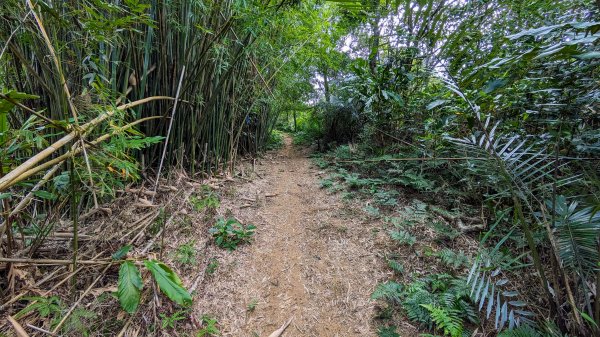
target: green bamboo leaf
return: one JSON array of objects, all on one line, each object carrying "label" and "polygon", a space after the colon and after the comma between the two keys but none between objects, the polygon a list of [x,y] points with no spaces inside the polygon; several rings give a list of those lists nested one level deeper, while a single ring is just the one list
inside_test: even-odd
[{"label": "green bamboo leaf", "polygon": [[[40,97],[35,95],[31,95],[13,90],[3,94],[13,100],[18,102],[25,99],[39,99]],[[14,104],[4,99],[0,98],[0,116],[9,112],[13,108]],[[0,132],[2,132],[1,123],[0,124]]]},{"label": "green bamboo leaf", "polygon": [[583,318],[589,323],[593,326],[597,328],[598,328],[598,326],[592,317],[590,317],[587,313],[578,310]]},{"label": "green bamboo leaf", "polygon": [[140,273],[137,267],[130,261],[126,261],[120,266],[117,296],[122,308],[127,312],[131,314],[137,310],[140,302],[140,293],[143,285]]},{"label": "green bamboo leaf", "polygon": [[179,277],[168,267],[162,262],[154,260],[143,261],[145,265],[152,274],[162,292],[173,301],[181,305],[188,305],[192,303],[192,299],[190,294],[184,287]]},{"label": "green bamboo leaf", "polygon": [[7,113],[2,113],[4,112],[0,111],[0,143],[5,141],[6,137],[6,132],[8,131],[9,127],[8,122]]},{"label": "green bamboo leaf", "polygon": [[50,192],[42,190],[38,190],[33,192],[33,194],[37,197],[48,200],[54,200],[58,197],[56,195]]}]

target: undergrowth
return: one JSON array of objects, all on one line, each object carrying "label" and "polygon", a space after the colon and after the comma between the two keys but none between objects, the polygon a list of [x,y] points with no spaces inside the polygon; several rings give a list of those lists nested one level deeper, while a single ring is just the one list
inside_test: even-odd
[{"label": "undergrowth", "polygon": [[[508,327],[515,330],[506,330],[505,335],[524,333],[537,330],[528,327],[530,320],[525,316],[519,318],[516,311],[503,311],[504,298],[500,302],[488,300],[483,294],[494,292],[491,285],[467,279],[473,263],[483,255],[474,256],[473,249],[478,247],[478,238],[465,236],[464,229],[457,226],[457,220],[476,218],[480,205],[464,193],[465,186],[451,182],[453,172],[438,173],[441,163],[437,161],[422,162],[395,160],[416,155],[409,152],[396,155],[373,156],[354,146],[343,145],[327,153],[314,156],[313,163],[319,168],[328,170],[320,182],[321,187],[331,192],[342,192],[343,199],[364,203],[363,210],[366,217],[380,221],[392,244],[385,254],[385,263],[393,273],[390,279],[379,284],[371,296],[381,305],[377,316],[384,324],[378,330],[378,336],[396,336],[397,317],[402,315],[418,325],[420,331],[452,337],[469,336],[480,324],[496,315],[496,324],[499,330]],[[509,249],[488,249],[487,261],[495,261],[488,266],[498,265],[504,273],[522,268],[517,262],[521,257],[510,254]],[[486,238],[500,247],[508,241],[518,239],[515,234],[503,239],[507,232],[495,232],[487,234]],[[430,269],[416,271],[412,263],[406,263],[406,254],[397,251],[412,253]],[[492,214],[497,222],[508,221],[504,213]],[[498,293],[506,282],[496,278]],[[529,315],[525,308],[521,307],[518,315]],[[526,303],[514,298],[511,303],[519,305]],[[506,294],[521,295],[508,289],[502,291]],[[484,245],[483,253],[487,244],[484,239],[479,245]],[[519,320],[524,324],[516,330]]]},{"label": "undergrowth", "polygon": [[276,130],[272,130],[269,136],[266,147],[267,150],[276,150],[282,148],[284,144],[284,134],[282,131]]},{"label": "undergrowth", "polygon": [[235,250],[239,245],[250,242],[251,239],[254,234],[256,227],[250,224],[246,225],[241,224],[238,220],[231,218],[227,219],[220,217],[212,228],[210,228],[209,232],[213,237],[217,246],[230,250]]}]

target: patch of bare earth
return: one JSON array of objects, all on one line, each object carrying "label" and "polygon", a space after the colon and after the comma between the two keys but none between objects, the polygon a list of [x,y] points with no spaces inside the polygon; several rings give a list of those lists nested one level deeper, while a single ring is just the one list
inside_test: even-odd
[{"label": "patch of bare earth", "polygon": [[[206,277],[196,290],[194,313],[198,316],[209,314],[218,319],[223,336],[268,336],[288,320],[293,319],[283,336],[376,336],[376,328],[373,323],[375,303],[369,299],[378,281],[386,279],[381,260],[376,254],[373,226],[356,215],[360,213],[342,203],[337,195],[332,195],[319,188],[317,170],[312,168],[306,152],[295,148],[288,137],[284,149],[264,160],[256,167],[258,178],[235,186],[235,197],[223,201],[219,213],[233,216],[242,222],[255,224],[258,228],[253,242],[229,253],[210,244],[205,254],[218,258],[219,266],[215,274]],[[203,237],[207,233],[197,233]]]}]

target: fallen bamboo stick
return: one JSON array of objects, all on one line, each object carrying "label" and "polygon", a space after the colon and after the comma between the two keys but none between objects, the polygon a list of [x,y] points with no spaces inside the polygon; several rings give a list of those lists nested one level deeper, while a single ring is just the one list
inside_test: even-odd
[{"label": "fallen bamboo stick", "polygon": [[12,316],[8,315],[7,318],[7,319],[13,326],[13,327],[16,332],[18,337],[29,337],[29,336],[25,330],[23,328]]},{"label": "fallen bamboo stick", "polygon": [[288,321],[283,324],[280,328],[269,335],[269,337],[278,337],[282,335],[285,330],[289,325],[291,322],[293,318],[290,318]]},{"label": "fallen bamboo stick", "polygon": [[[36,264],[41,264],[68,265],[73,263],[73,260],[48,259],[39,259],[17,258],[0,258],[0,263],[13,263]],[[94,265],[103,264],[110,264],[119,262],[120,261],[106,260],[81,260],[77,263],[80,264]]]},{"label": "fallen bamboo stick", "polygon": [[118,111],[124,110],[155,100],[173,100],[173,97],[163,96],[154,96],[119,106],[115,109],[106,111],[106,112],[74,130],[40,152],[27,160],[1,178],[0,179],[0,191],[3,191],[13,185],[17,182],[22,180],[21,176],[26,172],[30,170],[43,160],[48,157],[81,134],[86,132],[115,114]]},{"label": "fallen bamboo stick", "polygon": [[[66,160],[82,152],[86,148],[96,145],[125,130],[135,125],[151,119],[161,118],[161,116],[154,116],[141,119],[114,130],[110,133],[101,136],[89,143],[87,143],[82,146],[73,147],[71,150],[64,154],[46,162],[37,166],[31,168],[21,174],[16,181],[12,181],[10,185],[13,185],[18,182],[28,178],[37,173],[47,168],[52,166],[56,167]],[[2,187],[0,185],[0,190]]]},{"label": "fallen bamboo stick", "polygon": [[111,265],[107,265],[91,284],[88,287],[79,298],[71,307],[67,313],[63,316],[60,322],[56,325],[52,331],[53,334],[56,334],[69,317],[71,314],[81,302],[88,293],[92,290],[95,285],[105,274],[110,266]]},{"label": "fallen bamboo stick", "polygon": [[[41,294],[42,297],[45,297],[61,285],[68,280],[70,280],[72,276],[76,274],[84,268],[84,266],[82,266],[70,273],[63,279],[48,290]],[[0,311],[8,307],[11,303],[15,302],[27,294],[28,291],[25,291],[20,294],[14,297],[2,305],[0,307]],[[49,279],[50,279],[53,274],[58,271],[65,267],[59,267],[56,271],[52,273],[34,286],[38,287]],[[94,257],[94,259],[102,255],[105,252],[101,252]],[[29,304],[38,303],[35,301]]]},{"label": "fallen bamboo stick", "polygon": [[30,324],[26,324],[28,327],[35,330],[51,336],[57,336],[57,335],[47,330],[34,326]]}]

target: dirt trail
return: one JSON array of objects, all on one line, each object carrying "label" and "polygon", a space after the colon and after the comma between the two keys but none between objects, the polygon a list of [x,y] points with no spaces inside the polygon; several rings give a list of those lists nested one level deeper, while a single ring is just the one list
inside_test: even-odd
[{"label": "dirt trail", "polygon": [[[345,336],[376,336],[372,322],[374,314],[374,304],[369,298],[378,281],[384,278],[381,262],[375,255],[375,234],[368,222],[362,220],[361,211],[340,201],[339,196],[329,194],[319,187],[317,170],[312,167],[306,152],[294,147],[286,137],[285,147],[270,159],[266,159],[256,168],[261,178],[236,186],[234,198],[224,201],[220,211],[223,215],[230,214],[242,221],[255,224],[258,228],[254,242],[231,253],[211,247],[209,253],[217,256],[219,267],[213,276],[207,278],[200,289],[195,310],[198,315],[209,314],[218,318],[223,336],[268,336],[290,318],[294,319],[283,336]],[[276,195],[260,198],[257,207],[245,207],[249,199],[258,195]],[[250,310],[251,303],[256,303],[255,309]]]}]

